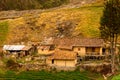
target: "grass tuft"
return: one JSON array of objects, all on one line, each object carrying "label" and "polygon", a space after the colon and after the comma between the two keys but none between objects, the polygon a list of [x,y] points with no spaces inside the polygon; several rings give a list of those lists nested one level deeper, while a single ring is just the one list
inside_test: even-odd
[{"label": "grass tuft", "polygon": [[2,45],[5,41],[7,37],[8,33],[8,22],[6,21],[2,22],[0,22],[0,45]]}]

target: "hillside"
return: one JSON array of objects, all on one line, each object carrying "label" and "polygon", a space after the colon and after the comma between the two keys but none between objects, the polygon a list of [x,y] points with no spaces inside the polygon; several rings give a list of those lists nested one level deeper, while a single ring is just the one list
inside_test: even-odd
[{"label": "hillside", "polygon": [[[0,33],[1,35],[1,42],[3,45],[3,42],[12,44],[13,43],[23,42],[32,41],[40,41],[44,39],[45,37],[49,38],[50,37],[99,37],[99,31],[98,27],[100,26],[99,23],[101,15],[102,15],[103,5],[102,1],[99,0],[94,3],[90,4],[86,4],[82,5],[80,4],[79,3],[80,7],[78,7],[78,3],[76,7],[72,7],[69,5],[75,5],[71,3],[71,4],[62,6],[59,8],[50,9],[46,10],[20,11],[13,11],[15,15],[14,15],[11,13],[13,15],[12,17],[7,14],[11,12],[11,11],[7,13],[5,12],[7,11],[2,12],[2,16],[4,13],[4,15],[1,19],[0,25],[4,25],[3,24],[5,25],[0,27],[1,28],[5,27],[3,28],[7,31],[5,31],[2,33]],[[6,14],[9,17],[7,18],[6,19]],[[2,38],[3,36],[3,40]],[[12,18],[9,18],[10,17]]]},{"label": "hillside", "polygon": [[19,0],[2,0],[0,3],[0,11],[3,10],[23,10],[38,9],[44,9],[51,8],[59,6],[63,4],[65,4],[69,2],[69,0],[23,0],[25,1]]},{"label": "hillside", "polygon": [[5,22],[0,22],[0,44],[4,44],[5,40],[6,40],[9,28],[8,25],[7,21],[3,21]]}]

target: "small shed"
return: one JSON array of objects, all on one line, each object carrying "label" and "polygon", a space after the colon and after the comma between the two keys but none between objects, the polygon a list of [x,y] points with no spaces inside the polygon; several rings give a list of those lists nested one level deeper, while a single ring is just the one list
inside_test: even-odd
[{"label": "small shed", "polygon": [[77,62],[77,54],[73,52],[69,51],[65,51],[59,50],[60,51],[55,51],[55,52],[52,56],[48,57],[48,59],[46,61],[47,64],[51,66],[60,67],[75,67]]},{"label": "small shed", "polygon": [[30,54],[35,51],[32,50],[32,46],[18,45],[4,45],[3,48],[3,52],[11,54],[17,54],[18,56],[18,57],[22,55],[23,56],[25,56]]}]

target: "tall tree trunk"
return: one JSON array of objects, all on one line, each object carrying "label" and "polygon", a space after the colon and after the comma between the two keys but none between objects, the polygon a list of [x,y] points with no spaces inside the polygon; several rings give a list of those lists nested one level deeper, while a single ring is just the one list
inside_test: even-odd
[{"label": "tall tree trunk", "polygon": [[117,44],[118,34],[116,34],[115,39],[115,48],[116,52],[115,50],[116,55],[115,53],[116,58],[117,66],[119,66],[119,62],[120,62],[118,49]]},{"label": "tall tree trunk", "polygon": [[112,56],[111,61],[111,68],[113,74],[115,71],[115,55],[114,50],[115,46],[114,43],[115,45],[114,40],[115,35],[113,34],[112,33],[112,37],[111,46],[111,51],[112,55],[111,58]]}]

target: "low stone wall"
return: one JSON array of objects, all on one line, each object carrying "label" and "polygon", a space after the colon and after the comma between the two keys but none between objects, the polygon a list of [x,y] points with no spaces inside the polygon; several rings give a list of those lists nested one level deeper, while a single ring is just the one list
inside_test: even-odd
[{"label": "low stone wall", "polygon": [[33,70],[38,70],[36,71],[41,70],[46,70],[50,68],[45,64],[25,64],[21,65],[21,68],[19,69],[22,69],[26,71]]},{"label": "low stone wall", "polygon": [[50,71],[51,70],[63,71],[61,70],[65,71],[73,71],[77,68],[75,67],[65,67],[53,66],[49,66],[50,67]]},{"label": "low stone wall", "polygon": [[111,71],[111,64],[109,63],[90,63],[86,64],[81,64],[77,66],[80,70],[86,70],[94,72],[98,72],[104,74],[110,73]]}]

